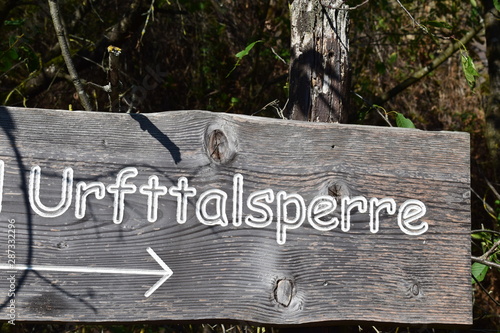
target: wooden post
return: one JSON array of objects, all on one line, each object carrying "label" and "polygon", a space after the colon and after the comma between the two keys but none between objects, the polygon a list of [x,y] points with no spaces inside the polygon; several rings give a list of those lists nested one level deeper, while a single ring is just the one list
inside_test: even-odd
[{"label": "wooden post", "polygon": [[94,113],[0,107],[0,243],[4,250],[0,254],[0,318],[7,321],[58,322],[216,321],[231,320],[273,325],[289,325],[381,322],[385,323],[469,325],[473,319],[470,289],[470,229],[469,134],[280,120],[200,111],[186,111],[146,114]]},{"label": "wooden post", "polygon": [[286,112],[286,116],[291,119],[319,122],[346,122],[350,91],[350,75],[348,54],[349,44],[347,35],[349,20],[347,7],[342,0],[328,1],[328,5],[324,4],[319,0],[294,0],[291,5],[291,50],[290,83],[290,94]]}]

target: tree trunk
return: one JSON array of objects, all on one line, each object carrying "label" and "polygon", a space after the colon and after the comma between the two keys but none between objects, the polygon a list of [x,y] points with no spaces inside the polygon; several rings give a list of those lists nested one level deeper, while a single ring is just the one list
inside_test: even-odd
[{"label": "tree trunk", "polygon": [[318,0],[295,0],[291,5],[291,56],[290,79],[290,96],[285,114],[289,119],[322,122],[345,122],[347,118],[350,88],[350,71],[348,57],[349,46],[347,33],[349,20],[347,7],[342,0],[333,0],[322,2]]},{"label": "tree trunk", "polygon": [[486,114],[486,123],[485,138],[492,158],[493,166],[497,170],[500,163],[500,14],[493,5],[493,0],[483,0],[484,11],[484,18],[486,33],[487,53],[489,80],[489,95],[485,112]]}]

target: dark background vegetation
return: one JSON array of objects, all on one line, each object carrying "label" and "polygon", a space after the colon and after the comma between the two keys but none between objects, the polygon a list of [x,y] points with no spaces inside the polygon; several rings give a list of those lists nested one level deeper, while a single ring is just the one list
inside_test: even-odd
[{"label": "dark background vegetation", "polygon": [[[290,17],[288,0],[65,0],[60,3],[74,61],[95,110],[108,111],[114,102],[100,87],[108,83],[108,45],[120,47],[119,63],[120,91],[118,111],[143,113],[184,109],[198,109],[278,118],[288,99],[288,74],[290,58]],[[350,12],[350,54],[352,71],[351,122],[387,126],[375,108],[367,106],[416,71],[427,66],[450,45],[472,30],[484,24],[484,6],[473,0],[398,1],[390,0],[372,0]],[[488,182],[498,191],[500,171],[486,143],[489,139],[486,131],[487,109],[491,94],[484,31],[480,31],[465,47],[480,74],[472,88],[467,83],[461,66],[461,50],[453,54],[438,68],[386,102],[380,110],[393,122],[396,112],[402,113],[420,129],[462,131],[470,132],[473,197],[472,228],[499,231],[500,198],[496,197]],[[0,0],[0,104],[44,108],[82,110],[79,98],[69,77],[62,57],[46,1]],[[275,332],[279,330],[239,325],[130,326],[38,325],[18,324],[15,329],[21,332],[148,332]],[[500,301],[500,284],[498,270],[491,269],[481,284],[491,298],[476,284],[470,286],[475,298],[474,329],[479,331],[500,330],[500,308],[494,301]],[[497,241],[498,235],[489,232],[472,240],[473,253],[480,256],[488,245]],[[234,56],[254,41],[258,41],[246,56],[239,58]],[[386,328],[385,331],[404,332],[407,328]],[[354,6],[363,2],[353,0],[346,3]],[[372,327],[362,327],[363,331],[377,331]],[[410,19],[404,8],[416,19]],[[4,324],[2,332],[10,329]],[[424,327],[421,331],[435,331]]]}]

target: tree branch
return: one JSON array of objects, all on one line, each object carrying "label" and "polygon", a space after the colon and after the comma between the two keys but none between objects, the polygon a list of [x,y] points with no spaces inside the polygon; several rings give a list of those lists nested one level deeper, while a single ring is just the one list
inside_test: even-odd
[{"label": "tree branch", "polygon": [[492,262],[492,261],[487,260],[480,257],[471,256],[471,261],[480,263],[490,267],[494,267],[495,268],[500,269],[500,264]]},{"label": "tree branch", "polygon": [[481,232],[496,234],[496,235],[500,235],[500,232],[488,229],[476,229],[471,231],[471,234],[478,233],[483,233]]},{"label": "tree branch", "polygon": [[405,90],[405,89],[419,81],[430,73],[445,61],[452,56],[455,52],[459,50],[461,46],[466,44],[480,32],[483,30],[483,26],[478,26],[470,31],[461,39],[452,44],[437,57],[427,66],[422,68],[411,75],[410,76],[387,92],[380,96],[375,98],[373,104],[379,105],[383,104]]},{"label": "tree branch", "polygon": [[[141,14],[142,6],[141,8],[142,0],[133,0],[128,9],[123,15],[121,20],[105,30],[102,39],[97,42],[91,51],[84,48],[80,49],[77,53],[81,59],[75,59],[74,64],[78,71],[87,67],[92,63],[100,63],[109,45],[120,45],[130,34],[130,32],[137,28],[142,18]],[[32,97],[35,96],[45,90],[56,77],[61,67],[58,62],[54,62],[55,52],[58,49],[54,47],[48,52],[43,63],[52,65],[46,67],[37,72],[32,75],[19,86],[23,88],[23,95]]]},{"label": "tree branch", "polygon": [[500,240],[496,242],[495,242],[491,248],[489,250],[479,257],[481,259],[487,260],[489,256],[493,254],[500,244]]},{"label": "tree branch", "polygon": [[397,2],[400,6],[406,13],[410,18],[415,25],[416,25],[426,33],[426,34],[429,33],[428,29],[424,26],[419,23],[411,14],[406,8],[400,1],[401,0],[396,0]]},{"label": "tree branch", "polygon": [[89,111],[93,110],[88,96],[84,89],[71,57],[68,40],[62,23],[62,19],[59,8],[58,0],[48,0],[49,7],[52,19],[58,40],[59,44],[61,48],[61,52],[74,85],[77,91],[80,98],[81,103],[85,110]]}]

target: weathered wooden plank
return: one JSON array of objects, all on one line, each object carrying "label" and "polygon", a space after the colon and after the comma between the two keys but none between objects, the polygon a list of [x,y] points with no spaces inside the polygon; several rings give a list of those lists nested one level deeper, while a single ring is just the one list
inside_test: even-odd
[{"label": "weathered wooden plank", "polygon": [[[1,318],[23,321],[119,322],[140,321],[239,320],[267,324],[299,324],[324,322],[367,321],[414,324],[470,324],[472,320],[470,289],[470,243],[469,140],[468,134],[333,124],[296,122],[196,111],[185,111],[140,115],[74,112],[0,107],[0,242],[4,248],[0,261]],[[174,273],[146,298],[145,294],[166,273],[147,249],[151,248]],[[374,198],[387,198],[386,207],[377,214]],[[380,216],[380,225],[370,224],[370,217]],[[328,204],[339,206],[327,216]],[[415,216],[425,208],[424,216]]]}]

